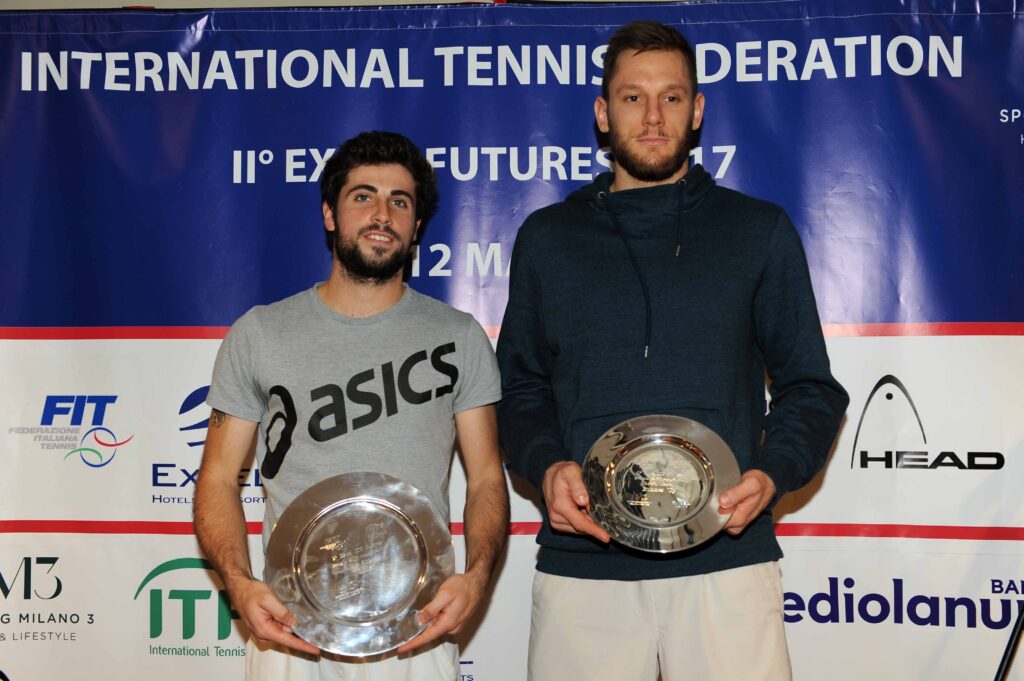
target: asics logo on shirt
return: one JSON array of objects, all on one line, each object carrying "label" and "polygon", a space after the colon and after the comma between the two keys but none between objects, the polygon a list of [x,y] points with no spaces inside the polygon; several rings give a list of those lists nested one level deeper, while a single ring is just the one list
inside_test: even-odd
[{"label": "asics logo on shirt", "polygon": [[[307,422],[308,434],[316,442],[326,442],[352,431],[372,425],[382,418],[397,415],[403,405],[418,405],[453,392],[459,376],[457,367],[443,359],[456,351],[455,343],[449,342],[428,350],[416,351],[400,362],[391,361],[352,375],[345,385],[328,383],[312,389],[309,394],[309,406],[314,409]],[[298,419],[295,400],[287,388],[276,384],[269,391],[268,407],[272,414],[265,433],[266,455],[261,467],[262,476],[271,480],[276,476],[291,446]],[[433,370],[449,381],[437,388],[419,390],[411,384],[410,377],[415,368],[427,361]]]}]

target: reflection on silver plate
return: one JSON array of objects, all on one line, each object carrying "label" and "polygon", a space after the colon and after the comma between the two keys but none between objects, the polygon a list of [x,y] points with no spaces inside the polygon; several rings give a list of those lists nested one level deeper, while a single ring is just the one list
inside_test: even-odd
[{"label": "reflection on silver plate", "polygon": [[425,627],[416,622],[418,611],[433,598],[442,582],[454,572],[454,553],[448,527],[424,493],[411,485],[385,474],[362,472],[336,476],[320,482],[299,495],[285,510],[273,529],[267,548],[265,582],[298,619],[294,633],[324,650],[342,655],[362,657],[390,651],[417,636]]},{"label": "reflection on silver plate", "polygon": [[589,493],[591,515],[617,542],[642,551],[664,553],[688,549],[710,539],[724,526],[730,516],[718,513],[717,495],[740,482],[740,471],[731,449],[713,430],[691,419],[668,415],[649,415],[626,420],[611,428],[594,443],[583,464],[583,477]]}]

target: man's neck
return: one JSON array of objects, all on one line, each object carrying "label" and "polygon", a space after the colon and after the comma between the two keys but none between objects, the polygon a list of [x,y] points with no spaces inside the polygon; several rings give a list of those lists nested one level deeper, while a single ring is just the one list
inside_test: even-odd
[{"label": "man's neck", "polygon": [[611,192],[663,185],[672,184],[677,182],[686,175],[689,169],[687,160],[678,171],[668,178],[661,181],[648,182],[640,180],[630,175],[620,167],[615,167],[614,179],[609,188]]},{"label": "man's neck", "polygon": [[368,317],[381,313],[395,305],[402,298],[405,289],[402,278],[402,271],[387,281],[381,284],[353,279],[335,260],[331,275],[325,283],[317,289],[318,294],[326,305],[331,309],[346,316],[358,318]]}]

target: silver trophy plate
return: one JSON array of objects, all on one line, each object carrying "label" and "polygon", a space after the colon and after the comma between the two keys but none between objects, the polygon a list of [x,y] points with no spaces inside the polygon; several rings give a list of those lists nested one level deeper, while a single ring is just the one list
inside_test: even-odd
[{"label": "silver trophy plate", "polygon": [[426,627],[417,623],[417,614],[435,595],[441,583],[454,572],[454,552],[448,527],[424,493],[407,483],[381,473],[361,472],[330,477],[301,493],[283,512],[272,531],[267,548],[265,581],[298,620],[293,633],[326,651],[347,656],[364,657],[387,652],[414,638]]},{"label": "silver trophy plate", "polygon": [[664,553],[692,548],[713,537],[731,516],[719,514],[717,496],[740,482],[739,466],[729,446],[710,428],[689,418],[667,415],[649,415],[626,420],[611,428],[594,442],[582,466],[584,481],[590,497],[590,515],[617,542],[642,551]]}]

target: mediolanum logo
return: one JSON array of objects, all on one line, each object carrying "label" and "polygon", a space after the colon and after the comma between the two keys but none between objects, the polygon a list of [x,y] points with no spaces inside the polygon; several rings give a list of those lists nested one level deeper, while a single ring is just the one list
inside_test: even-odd
[{"label": "mediolanum logo", "polygon": [[[1017,614],[1024,606],[1024,600],[1013,596],[1002,579],[990,579],[990,595],[965,593],[943,594],[919,592],[914,580],[894,577],[872,587],[861,586],[851,577],[829,576],[820,590],[811,594],[792,592],[784,593],[784,621],[789,624],[807,621],[819,624],[890,624],[928,627],[1005,629],[1011,626]],[[978,591],[983,591],[985,586],[979,586]]]},{"label": "mediolanum logo", "polygon": [[914,400],[904,383],[894,375],[884,375],[874,386],[866,400],[859,419],[850,458],[850,469],[970,470],[999,470],[1005,466],[1005,455],[997,451],[967,450],[930,445],[924,424]]},{"label": "mediolanum logo", "polygon": [[[149,654],[196,657],[244,655],[244,648],[237,644],[238,638],[228,641],[233,632],[233,621],[239,619],[239,615],[231,609],[226,590],[216,588],[216,573],[209,561],[199,558],[180,558],[164,562],[152,569],[141,581],[134,595],[134,600],[148,604],[148,628],[151,641],[157,640],[168,645],[150,644]],[[182,645],[197,638],[218,641],[217,645]],[[219,644],[223,642],[236,643],[229,646]]]}]

